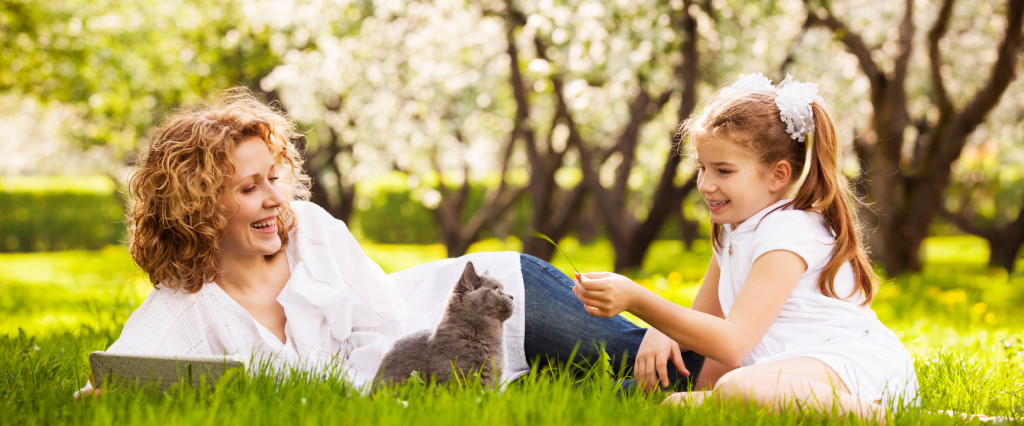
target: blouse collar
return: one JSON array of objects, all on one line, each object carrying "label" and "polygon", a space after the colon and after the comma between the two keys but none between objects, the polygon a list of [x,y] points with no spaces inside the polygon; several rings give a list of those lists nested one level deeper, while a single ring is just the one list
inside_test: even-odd
[{"label": "blouse collar", "polygon": [[[754,230],[761,220],[770,213],[784,206],[788,203],[792,202],[792,199],[783,199],[766,207],[742,222],[737,226],[727,225],[731,233],[739,233],[748,232]],[[784,208],[787,209],[792,209],[792,206]]]}]

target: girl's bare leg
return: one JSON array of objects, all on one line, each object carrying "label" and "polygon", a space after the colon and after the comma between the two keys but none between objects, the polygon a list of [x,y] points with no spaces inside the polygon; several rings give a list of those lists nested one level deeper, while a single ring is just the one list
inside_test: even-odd
[{"label": "girl's bare leg", "polygon": [[841,414],[852,415],[885,423],[885,409],[879,404],[864,401],[852,395],[836,373],[824,363],[811,358],[795,358],[793,359],[739,368],[725,374],[716,382],[711,393],[705,393],[699,396],[672,395],[665,404],[688,404],[691,400],[698,404],[710,397],[721,399],[738,399],[752,402],[780,411],[796,406],[809,408],[828,413],[834,408]]},{"label": "girl's bare leg", "polygon": [[662,403],[664,405],[672,405],[695,406],[700,405],[711,394],[711,390],[721,377],[725,374],[735,369],[710,358],[706,358],[695,386],[694,391],[688,392],[680,392],[669,395]]},{"label": "girl's bare leg", "polygon": [[835,372],[822,362],[812,358],[801,357],[737,369],[723,376],[713,389],[717,397],[725,399],[732,399],[736,398],[753,402],[777,410],[784,410],[793,406],[806,407],[824,412],[830,411],[834,408],[841,414],[852,415],[885,423],[886,412],[880,404],[864,401],[851,394],[846,386]]},{"label": "girl's bare leg", "polygon": [[671,406],[678,406],[695,407],[701,405],[704,401],[712,396],[712,391],[707,390],[705,391],[695,391],[674,393],[668,396],[662,403],[662,405]]}]

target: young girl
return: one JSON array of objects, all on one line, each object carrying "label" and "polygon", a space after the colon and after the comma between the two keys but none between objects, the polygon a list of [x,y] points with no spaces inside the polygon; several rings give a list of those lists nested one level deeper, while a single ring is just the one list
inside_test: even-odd
[{"label": "young girl", "polygon": [[882,420],[885,414],[882,403],[917,404],[917,381],[911,357],[893,333],[880,323],[870,308],[877,280],[861,245],[850,191],[837,165],[838,145],[832,120],[817,92],[817,84],[795,82],[789,77],[777,86],[760,74],[741,75],[736,83],[719,91],[703,112],[683,122],[679,130],[692,137],[699,177],[699,190],[709,206],[712,226],[713,257],[691,309],[666,301],[625,277],[611,273],[578,274],[574,291],[590,314],[603,317],[629,311],[652,325],[639,351],[634,373],[641,381],[662,383],[667,359],[677,360],[680,346],[707,356],[696,392],[672,395],[666,403],[698,403],[709,397],[746,399],[776,410],[794,406],[831,410]]}]

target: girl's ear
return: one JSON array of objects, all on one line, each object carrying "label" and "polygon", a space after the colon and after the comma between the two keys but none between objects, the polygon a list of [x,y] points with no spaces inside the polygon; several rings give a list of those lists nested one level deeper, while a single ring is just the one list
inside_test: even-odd
[{"label": "girl's ear", "polygon": [[791,165],[788,161],[780,160],[775,164],[771,170],[771,174],[770,178],[769,187],[772,192],[776,192],[786,188],[793,176],[793,170]]}]

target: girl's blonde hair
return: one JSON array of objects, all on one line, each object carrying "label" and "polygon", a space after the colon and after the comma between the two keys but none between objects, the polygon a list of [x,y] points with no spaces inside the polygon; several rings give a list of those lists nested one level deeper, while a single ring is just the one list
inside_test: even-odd
[{"label": "girl's blonde hair", "polygon": [[265,142],[278,164],[279,185],[286,201],[278,210],[278,233],[284,247],[288,242],[288,233],[295,227],[294,216],[289,201],[309,199],[309,177],[302,171],[303,159],[292,140],[302,136],[281,111],[257,100],[248,89],[234,88],[226,91],[211,103],[180,109],[156,130],[149,146],[141,155],[129,179],[128,190],[133,202],[128,211],[129,250],[136,264],[147,273],[152,284],[194,293],[217,276],[220,244],[230,213],[221,202],[227,178],[233,175],[235,166],[230,157],[238,142],[257,136]]},{"label": "girl's blonde hair", "polygon": [[[780,117],[780,111],[775,102],[776,94],[770,91],[754,91],[743,93],[724,93],[720,90],[700,114],[696,114],[681,123],[678,130],[683,138],[690,135],[693,146],[697,140],[729,140],[751,149],[763,165],[771,165],[781,161],[787,161],[795,172],[805,171],[805,158],[809,160],[803,180],[791,202],[781,208],[791,206],[796,209],[818,212],[823,216],[836,237],[831,258],[818,278],[817,287],[826,296],[840,298],[835,292],[834,279],[843,265],[849,261],[857,285],[864,295],[866,305],[873,299],[878,279],[871,265],[859,235],[859,224],[854,209],[856,202],[849,185],[839,168],[838,161],[839,148],[833,120],[825,106],[816,101],[811,102],[815,129],[806,142],[798,142],[792,139]],[[712,224],[711,238],[715,247],[722,249],[721,224]]]}]

